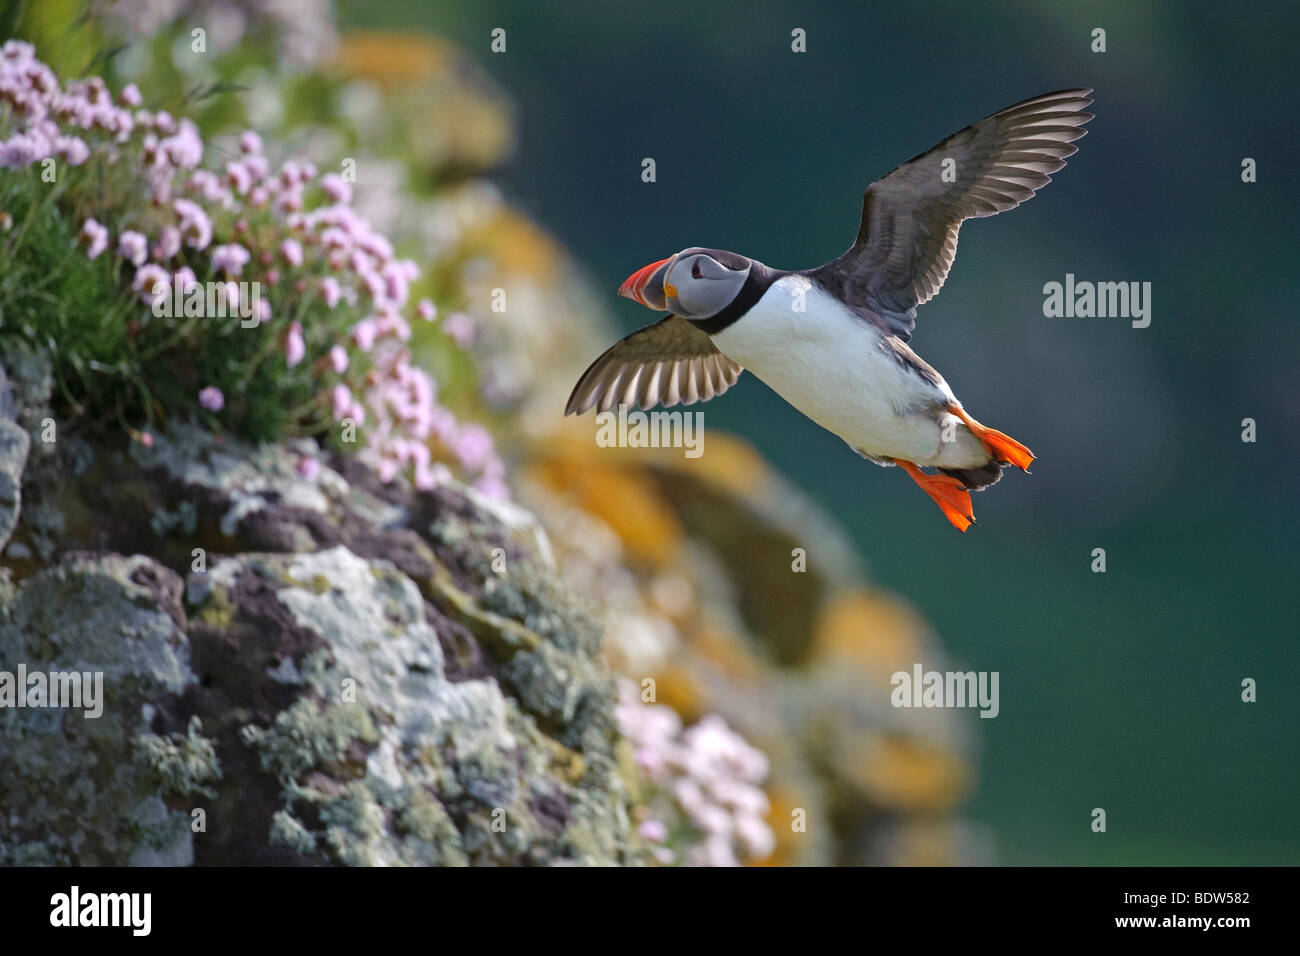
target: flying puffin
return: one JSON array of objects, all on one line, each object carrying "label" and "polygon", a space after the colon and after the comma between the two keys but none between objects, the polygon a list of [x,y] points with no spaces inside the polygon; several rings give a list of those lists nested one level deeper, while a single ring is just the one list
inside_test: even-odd
[{"label": "flying puffin", "polygon": [[949,521],[963,533],[974,519],[969,492],[992,486],[1007,463],[1025,470],[1035,458],[1027,447],[969,416],[942,376],[908,347],[918,307],[937,295],[952,265],[962,221],[1006,211],[1031,198],[1074,153],[1090,119],[1091,89],[1070,89],[1035,97],[1007,108],[965,128],[871,184],[865,191],[858,237],[844,254],[817,268],[787,272],[730,251],[692,247],[636,271],[622,285],[618,293],[669,315],[621,340],[597,359],[578,380],[564,413],[692,404],[724,393],[747,367],[800,412],[841,438],[860,455],[882,466],[900,466],[937,504]]}]

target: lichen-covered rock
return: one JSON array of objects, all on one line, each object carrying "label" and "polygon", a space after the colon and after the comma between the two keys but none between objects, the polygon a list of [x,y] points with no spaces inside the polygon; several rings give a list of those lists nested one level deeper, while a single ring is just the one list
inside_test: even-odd
[{"label": "lichen-covered rock", "polygon": [[0,554],[4,550],[18,522],[21,509],[23,475],[31,446],[29,431],[35,424],[35,416],[48,398],[50,386],[50,364],[27,347],[6,337],[0,342],[5,360],[15,371],[13,382],[4,365],[0,363]]},{"label": "lichen-covered rock", "polygon": [[[255,449],[179,426],[145,446],[61,448],[28,467],[28,500],[14,537],[20,552],[0,560],[17,585],[0,612],[0,670],[21,659],[31,668],[91,666],[104,670],[109,708],[98,722],[63,713],[64,740],[51,749],[33,735],[54,730],[19,710],[0,712],[0,762],[21,771],[0,780],[0,862],[345,865],[608,864],[641,862],[644,851],[629,822],[628,797],[619,768],[614,684],[600,657],[601,627],[555,578],[545,537],[527,513],[448,484],[427,493],[383,483],[353,460],[323,455],[312,442]],[[104,811],[87,826],[82,802],[91,796]]]},{"label": "lichen-covered rock", "polygon": [[[57,672],[81,675],[82,707],[16,706],[17,700],[5,700],[4,677],[0,681],[0,768],[0,866],[24,863],[105,865],[186,864],[193,860],[189,813],[179,803],[219,776],[219,763],[196,725],[182,746],[153,735],[151,728],[161,712],[174,709],[194,680],[177,575],[146,557],[73,557],[26,580],[13,598],[0,608],[0,670],[10,675]],[[176,766],[177,745],[189,748],[184,769]],[[11,691],[23,694],[35,688],[9,685]]]},{"label": "lichen-covered rock", "polygon": [[10,419],[0,413],[0,552],[4,548],[17,524],[21,508],[21,479],[27,458],[30,442],[27,432]]},{"label": "lichen-covered rock", "polygon": [[[284,659],[266,678],[300,690],[301,696],[266,728],[253,721],[242,729],[242,738],[256,750],[261,766],[280,782],[283,801],[273,838],[307,855],[335,862],[362,864],[501,862],[546,862],[558,858],[611,863],[618,859],[617,844],[589,845],[581,812],[569,808],[584,803],[582,758],[538,731],[535,720],[554,716],[532,701],[532,688],[573,676],[584,664],[557,658],[527,680],[449,679],[437,630],[438,614],[428,612],[418,585],[387,560],[366,560],[341,547],[295,556],[244,556],[219,562],[211,569],[197,613],[201,630],[205,608],[244,607],[252,577],[260,594],[270,593],[287,610],[292,627],[311,635],[318,649]],[[598,762],[612,737],[606,725],[585,758]],[[577,693],[601,685],[589,676],[573,682]],[[580,831],[566,835],[572,817]],[[529,699],[509,700],[506,689]],[[564,727],[577,723],[571,713]]]}]

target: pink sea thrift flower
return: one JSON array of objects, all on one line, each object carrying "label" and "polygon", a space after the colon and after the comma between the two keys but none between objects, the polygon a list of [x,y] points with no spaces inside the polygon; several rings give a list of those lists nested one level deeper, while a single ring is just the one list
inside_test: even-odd
[{"label": "pink sea thrift flower", "polygon": [[246,195],[253,186],[252,176],[244,163],[237,161],[226,163],[225,170],[230,183],[230,187],[234,194],[240,196]]},{"label": "pink sea thrift flower", "polygon": [[332,400],[333,414],[335,420],[340,420],[344,418],[352,403],[352,398],[350,390],[345,385],[339,384],[334,386],[331,393]]},{"label": "pink sea thrift flower", "polygon": [[211,254],[211,260],[213,268],[218,271],[229,275],[237,275],[241,273],[243,268],[250,260],[250,254],[245,247],[237,243],[227,243],[213,248]]},{"label": "pink sea thrift flower", "polygon": [[161,261],[167,261],[179,253],[182,242],[181,231],[175,225],[167,225],[160,230],[158,238],[154,244],[152,252],[154,259]]},{"label": "pink sea thrift flower", "polygon": [[117,254],[137,267],[143,265],[147,258],[148,250],[147,238],[141,233],[134,231],[128,230],[121,233],[118,244]]},{"label": "pink sea thrift flower", "polygon": [[474,483],[474,487],[478,492],[486,497],[501,500],[509,500],[510,496],[509,487],[498,477],[484,477]]},{"label": "pink sea thrift flower", "polygon": [[384,284],[384,292],[388,300],[394,304],[399,306],[406,303],[409,293],[409,271],[404,263],[391,262],[385,265],[381,271]]},{"label": "pink sea thrift flower", "polygon": [[458,459],[469,469],[475,471],[481,470],[494,454],[494,444],[490,433],[480,425],[472,424],[464,424],[458,431],[453,443],[453,450]]},{"label": "pink sea thrift flower", "polygon": [[320,240],[323,248],[340,251],[347,249],[351,243],[351,238],[345,230],[336,226],[329,226],[320,233]]},{"label": "pink sea thrift flower", "polygon": [[255,182],[260,183],[264,182],[267,178],[269,173],[269,164],[265,157],[259,154],[253,154],[245,157],[243,161],[247,169]]},{"label": "pink sea thrift flower", "polygon": [[333,370],[339,374],[346,372],[349,366],[349,359],[347,351],[341,346],[336,344],[330,349],[329,356]]},{"label": "pink sea thrift flower", "polygon": [[376,328],[380,336],[393,336],[402,341],[407,341],[412,335],[408,321],[395,309],[387,305],[379,311],[376,321]]},{"label": "pink sea thrift flower", "polygon": [[221,411],[225,402],[224,395],[220,389],[215,386],[208,386],[201,390],[198,395],[200,405],[205,409],[214,413]]},{"label": "pink sea thrift flower", "polygon": [[[679,716],[668,707],[642,704],[635,684],[621,679],[616,712],[620,726],[632,743],[637,762],[662,796],[650,804],[657,809],[656,816],[642,822],[642,837],[653,843],[667,838],[669,827],[655,827],[663,812],[683,817],[703,838],[684,849],[683,861],[689,865],[736,866],[743,856],[756,860],[769,856],[775,847],[775,836],[766,820],[770,804],[760,785],[768,773],[768,760],[716,715],[706,715],[696,724],[683,730]],[[661,797],[669,796],[678,809],[675,814]]]},{"label": "pink sea thrift flower", "polygon": [[366,318],[356,323],[352,329],[352,335],[361,351],[368,352],[373,348],[378,332],[377,322],[372,318]]},{"label": "pink sea thrift flower", "polygon": [[331,276],[327,276],[321,279],[320,288],[323,300],[328,308],[333,308],[337,305],[341,298],[341,288],[338,280]]},{"label": "pink sea thrift flower", "polygon": [[667,837],[667,830],[663,823],[654,819],[648,819],[641,822],[638,827],[638,831],[642,838],[654,843],[661,843],[665,841]]},{"label": "pink sea thrift flower", "polygon": [[303,209],[303,196],[300,188],[295,187],[281,193],[277,201],[277,209],[282,213],[290,214],[298,212]]},{"label": "pink sea thrift flower", "polygon": [[173,284],[184,293],[197,284],[197,278],[193,270],[189,266],[184,266],[174,272]]},{"label": "pink sea thrift flower", "polygon": [[80,237],[87,245],[87,256],[92,261],[106,250],[108,243],[108,229],[92,218],[88,218],[82,225]]},{"label": "pink sea thrift flower", "polygon": [[163,140],[160,144],[171,164],[178,169],[197,167],[202,160],[203,146],[202,140],[194,123],[187,119],[182,121],[176,134]]},{"label": "pink sea thrift flower", "polygon": [[292,368],[299,364],[305,356],[306,351],[301,323],[294,321],[290,326],[286,341],[286,359],[288,367]]},{"label": "pink sea thrift flower", "polygon": [[351,186],[338,175],[330,173],[321,178],[320,185],[327,196],[332,202],[344,204],[351,202],[352,192]]},{"label": "pink sea thrift flower", "polygon": [[60,136],[55,141],[55,152],[60,156],[70,165],[79,166],[89,158],[90,150],[82,140],[76,137]]},{"label": "pink sea thrift flower", "polygon": [[476,337],[477,331],[474,321],[469,315],[461,312],[451,313],[444,321],[442,328],[460,347],[465,348],[472,344]]},{"label": "pink sea thrift flower", "polygon": [[304,259],[302,245],[295,239],[291,238],[287,238],[282,241],[280,248],[281,255],[288,264],[293,267],[300,267],[303,263]]},{"label": "pink sea thrift flower", "polygon": [[196,250],[204,250],[212,240],[212,225],[207,213],[194,201],[183,199],[176,199],[172,206],[179,219],[179,228],[188,246]]},{"label": "pink sea thrift flower", "polygon": [[152,306],[156,301],[161,300],[165,301],[170,298],[172,276],[158,264],[148,263],[138,269],[133,279],[132,286],[133,290],[139,292],[143,301]]},{"label": "pink sea thrift flower", "polygon": [[185,182],[186,191],[197,195],[204,201],[212,204],[229,205],[232,199],[232,193],[223,183],[220,177],[209,170],[202,169],[194,171]]}]

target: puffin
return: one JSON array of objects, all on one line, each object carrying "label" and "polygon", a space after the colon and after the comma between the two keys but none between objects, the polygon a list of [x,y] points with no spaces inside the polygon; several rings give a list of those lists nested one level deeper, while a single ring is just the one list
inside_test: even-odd
[{"label": "puffin", "polygon": [[1073,155],[1089,121],[1092,89],[1068,89],[1023,100],[968,126],[873,182],[864,192],[858,234],[848,251],[815,269],[778,270],[743,254],[693,246],[637,270],[620,287],[619,294],[666,316],[618,341],[588,367],[572,391],[564,414],[688,405],[724,394],[747,368],[796,409],[846,442],[857,454],[883,467],[899,467],[926,492],[953,526],[964,533],[974,520],[970,494],[994,485],[1007,465],[1027,471],[1035,456],[1025,445],[971,417],[941,374],[909,347],[918,307],[937,295],[953,265],[961,223],[1012,209],[1034,196]]}]

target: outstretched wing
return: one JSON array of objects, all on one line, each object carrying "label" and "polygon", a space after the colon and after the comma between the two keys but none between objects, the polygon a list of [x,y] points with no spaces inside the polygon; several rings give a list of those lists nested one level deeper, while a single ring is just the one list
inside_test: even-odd
[{"label": "outstretched wing", "polygon": [[1079,147],[1071,144],[1086,133],[1082,126],[1094,117],[1085,110],[1092,102],[1090,89],[1073,89],[1042,95],[1007,108],[961,130],[873,183],[865,192],[858,239],[846,254],[809,273],[888,332],[908,340],[915,325],[915,309],[938,293],[952,265],[961,223],[968,218],[993,216],[1031,198]]},{"label": "outstretched wing", "polygon": [[738,380],[743,368],[718,351],[708,335],[683,318],[670,314],[660,321],[631,334],[617,343],[597,359],[580,378],[566,405],[565,414],[580,414],[593,407],[600,411],[612,410],[622,403],[634,408],[648,409],[658,405],[692,404],[722,394]]}]

